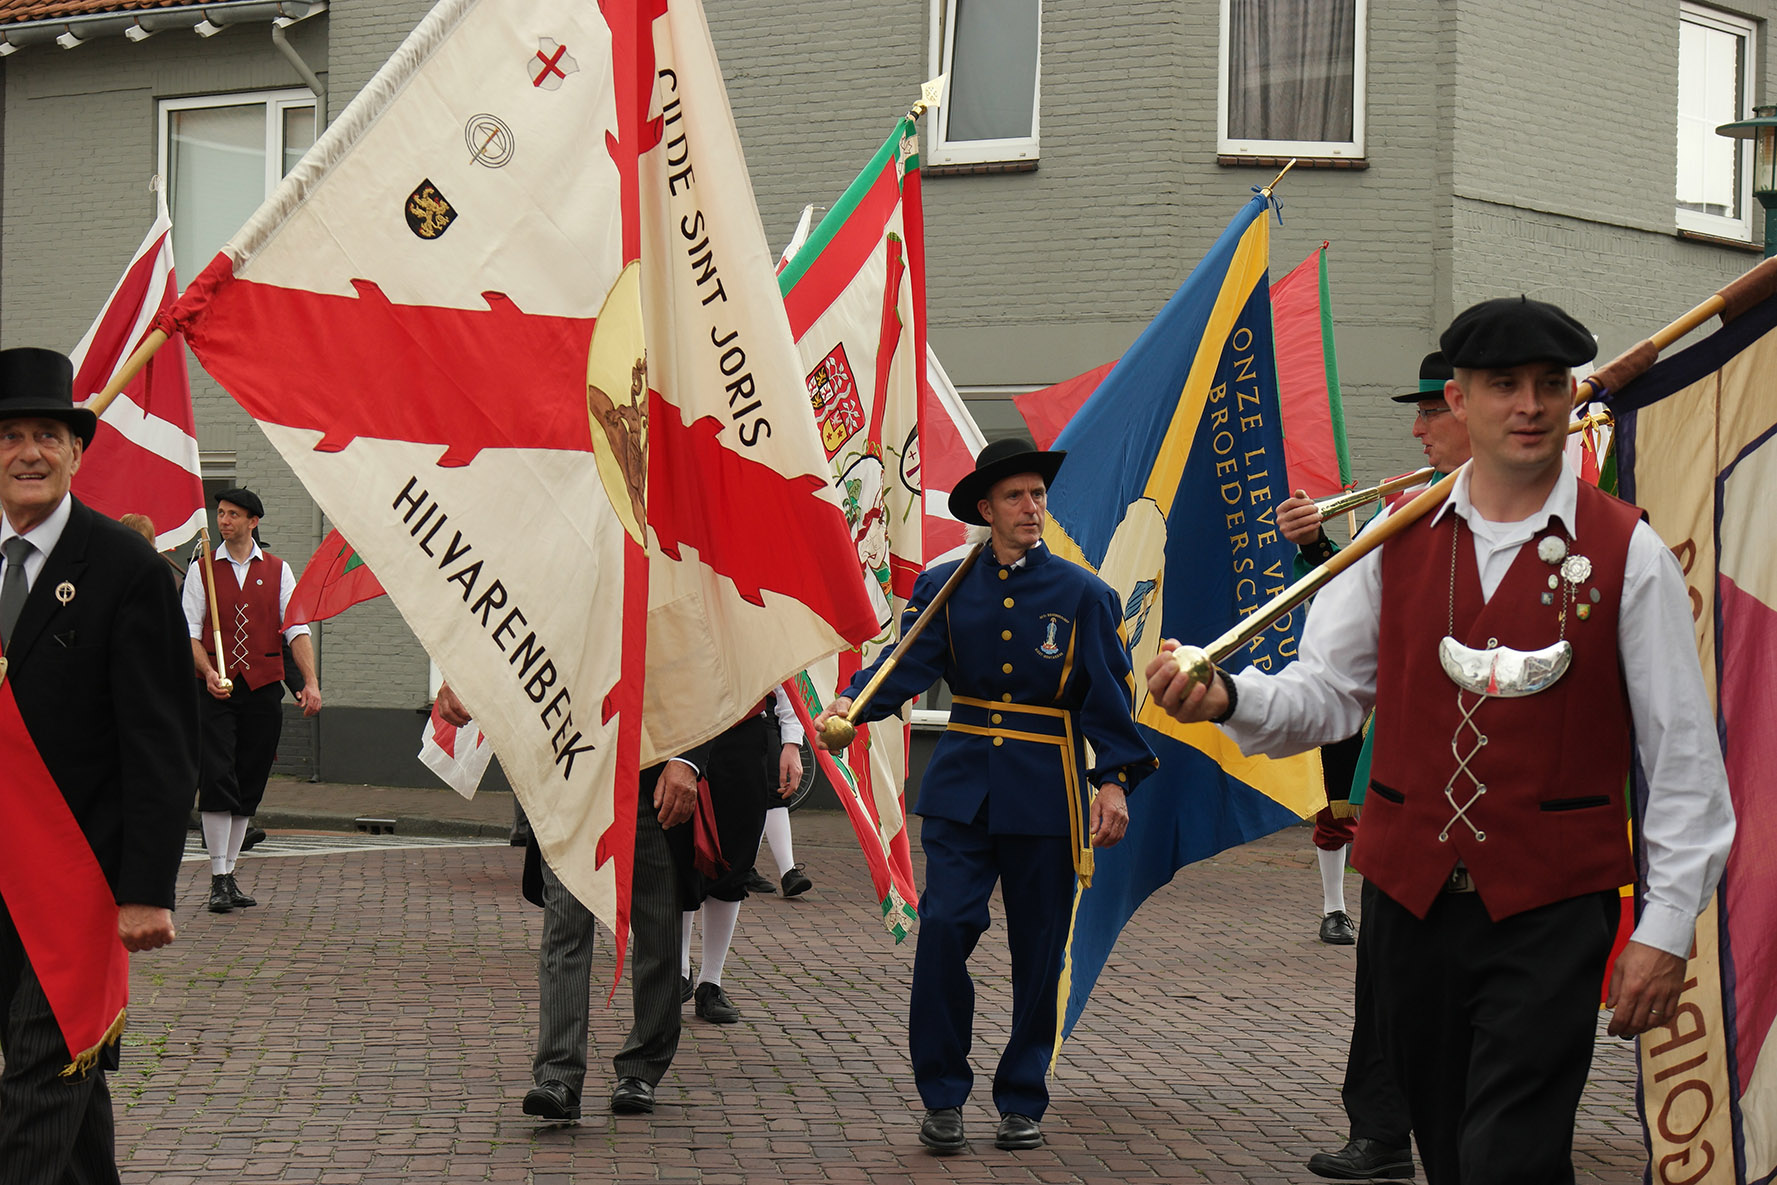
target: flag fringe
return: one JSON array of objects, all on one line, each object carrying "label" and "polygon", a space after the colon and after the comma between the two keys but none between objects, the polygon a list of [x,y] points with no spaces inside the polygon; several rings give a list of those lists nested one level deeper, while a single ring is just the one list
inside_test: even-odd
[{"label": "flag fringe", "polygon": [[105,1048],[116,1043],[125,1029],[127,1017],[127,1008],[121,1011],[96,1044],[76,1055],[71,1062],[59,1072],[58,1077],[63,1078],[82,1077],[96,1065]]}]

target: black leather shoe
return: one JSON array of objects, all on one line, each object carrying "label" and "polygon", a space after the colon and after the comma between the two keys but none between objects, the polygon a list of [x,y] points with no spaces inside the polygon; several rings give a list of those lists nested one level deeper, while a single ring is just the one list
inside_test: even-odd
[{"label": "black leather shoe", "polygon": [[632,1077],[625,1077],[618,1080],[611,1097],[611,1111],[617,1114],[649,1114],[655,1110],[654,1087],[643,1079]]},{"label": "black leather shoe", "polygon": [[207,906],[208,910],[213,913],[228,913],[234,908],[234,902],[228,888],[228,876],[221,874],[213,874]]},{"label": "black leather shoe", "polygon": [[694,997],[694,988],[692,982],[688,976],[681,976],[681,1004],[691,1001]]},{"label": "black leather shoe", "polygon": [[234,873],[228,873],[226,877],[226,884],[233,906],[239,908],[251,907],[258,904],[257,900],[240,889]]},{"label": "black leather shoe", "polygon": [[1316,1153],[1307,1160],[1307,1168],[1320,1177],[1339,1180],[1412,1179],[1415,1175],[1410,1147],[1387,1145],[1377,1140],[1359,1137],[1351,1139],[1345,1147],[1334,1153]]},{"label": "black leather shoe", "polygon": [[267,835],[266,831],[256,826],[250,826],[245,833],[240,851],[248,851],[266,839]]},{"label": "black leather shoe", "polygon": [[558,1081],[546,1081],[535,1086],[524,1096],[522,1113],[554,1121],[575,1120],[581,1118],[581,1109],[576,1095],[565,1083]]},{"label": "black leather shoe", "polygon": [[1356,941],[1356,927],[1346,911],[1340,910],[1324,915],[1319,930],[1319,939],[1322,943],[1334,945],[1353,945]]},{"label": "black leather shoe", "polygon": [[696,1017],[708,1022],[718,1024],[731,1024],[740,1020],[740,1014],[719,984],[705,982],[697,985],[694,992]]},{"label": "black leather shoe", "polygon": [[920,1142],[938,1155],[950,1155],[962,1150],[967,1146],[960,1107],[928,1109],[919,1133]]},{"label": "black leather shoe", "polygon": [[803,872],[803,865],[797,864],[784,874],[781,880],[783,895],[787,898],[792,898],[798,896],[812,888],[812,883],[809,877]]},{"label": "black leather shoe", "polygon": [[1019,1113],[1004,1113],[995,1137],[995,1147],[1004,1150],[1021,1150],[1039,1148],[1044,1143],[1038,1121]]},{"label": "black leather shoe", "polygon": [[770,881],[762,876],[755,868],[750,871],[744,883],[744,887],[748,893],[766,895],[776,894],[777,887]]}]

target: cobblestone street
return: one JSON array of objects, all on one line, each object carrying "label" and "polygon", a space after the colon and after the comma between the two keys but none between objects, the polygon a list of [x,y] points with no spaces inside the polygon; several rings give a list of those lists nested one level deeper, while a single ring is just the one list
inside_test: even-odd
[{"label": "cobblestone street", "polygon": [[[177,945],[135,960],[123,1069],[112,1078],[124,1180],[172,1185],[184,1182],[603,1181],[767,1182],[1074,1181],[1310,1182],[1306,1156],[1344,1143],[1338,1088],[1347,1037],[1353,951],[1316,942],[1319,891],[1306,831],[1292,830],[1187,869],[1132,922],[1055,1074],[1044,1149],[1016,1154],[994,1150],[988,1085],[1009,1010],[1008,979],[998,921],[977,955],[976,1093],[965,1113],[973,1148],[943,1160],[922,1149],[903,1029],[913,941],[897,949],[879,925],[858,851],[840,814],[804,811],[795,816],[797,851],[817,886],[802,899],[757,898],[746,905],[724,980],[743,1020],[723,1027],[688,1019],[654,1116],[613,1118],[601,1106],[629,1012],[627,983],[603,1006],[613,960],[607,934],[597,957],[586,1118],[576,1126],[546,1126],[520,1114],[533,1049],[539,914],[518,896],[519,851],[492,841],[295,837],[280,834],[241,862],[240,880],[263,904],[219,917],[201,909],[208,867],[192,859],[183,868]],[[1602,1037],[1575,1144],[1581,1181],[1638,1182],[1642,1160],[1630,1045]]]}]

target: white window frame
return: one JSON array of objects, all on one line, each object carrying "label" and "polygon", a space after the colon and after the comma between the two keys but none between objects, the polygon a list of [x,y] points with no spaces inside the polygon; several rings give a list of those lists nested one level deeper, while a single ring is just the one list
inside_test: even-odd
[{"label": "white window frame", "polygon": [[1031,133],[1028,137],[1019,137],[951,142],[947,139],[950,86],[949,74],[952,66],[956,0],[930,0],[929,25],[929,77],[946,75],[943,98],[927,128],[925,165],[960,165],[1016,162],[1039,159],[1042,56],[1042,16],[1040,0],[1038,11],[1038,50],[1032,98]]},{"label": "white window frame", "polygon": [[1218,45],[1218,107],[1217,114],[1218,154],[1233,156],[1326,158],[1331,159],[1357,159],[1365,156],[1367,91],[1367,0],[1355,0],[1353,99],[1353,139],[1349,141],[1300,141],[1233,138],[1228,135],[1228,115],[1229,111],[1231,0],[1220,0],[1220,17]]},{"label": "white window frame", "polygon": [[[284,113],[291,108],[309,107],[318,110],[317,97],[306,88],[286,88],[274,90],[162,99],[157,102],[158,158],[159,172],[171,190],[169,151],[170,113],[175,111],[264,104],[266,109],[265,134],[265,193],[268,197],[283,177],[283,152],[282,133]],[[316,128],[317,140],[321,129]]]},{"label": "white window frame", "polygon": [[[1687,209],[1674,203],[1675,226],[1682,230],[1746,242],[1753,240],[1752,154],[1754,141],[1750,138],[1736,142],[1739,155],[1740,217],[1736,218]],[[1757,76],[1757,24],[1745,18],[1684,0],[1680,5],[1680,24],[1691,23],[1708,27],[1741,37],[1745,57],[1741,82],[1741,109],[1735,118],[1741,120],[1752,117]]]}]

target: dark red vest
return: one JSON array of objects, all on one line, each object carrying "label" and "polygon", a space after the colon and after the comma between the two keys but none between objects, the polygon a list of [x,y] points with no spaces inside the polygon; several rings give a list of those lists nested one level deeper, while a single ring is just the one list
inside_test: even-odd
[{"label": "dark red vest", "polygon": [[[1422,519],[1383,546],[1374,757],[1353,863],[1368,879],[1417,916],[1424,918],[1459,859],[1466,865],[1493,920],[1586,893],[1616,888],[1635,879],[1623,791],[1631,757],[1630,711],[1617,649],[1618,618],[1629,539],[1642,512],[1581,482],[1574,539],[1559,524],[1523,545],[1491,599],[1483,604],[1472,535],[1457,514],[1448,511],[1434,528]],[[1568,553],[1588,557],[1593,569],[1569,605],[1564,636],[1574,649],[1571,667],[1552,688],[1517,699],[1487,698],[1472,718],[1488,742],[1468,763],[1487,791],[1465,813],[1486,836],[1483,841],[1460,819],[1444,792],[1462,754],[1474,748],[1474,735],[1462,725],[1457,686],[1443,671],[1437,652],[1448,625],[1453,543],[1455,560],[1453,637],[1471,647],[1503,646],[1532,651],[1557,642],[1562,590],[1553,590],[1554,605],[1540,601],[1558,567],[1539,558],[1537,542],[1550,533],[1568,540]],[[1473,782],[1459,774],[1450,791],[1459,805],[1474,796]]]},{"label": "dark red vest", "polygon": [[[261,558],[250,563],[245,586],[238,585],[232,565],[221,552],[212,558],[214,586],[229,677],[255,690],[283,679],[285,672],[282,654],[280,595],[283,561],[262,551]],[[207,607],[201,640],[213,664],[217,660],[214,651],[215,635]],[[237,646],[237,628],[244,629],[244,646]],[[245,663],[240,653],[244,649]]]}]

